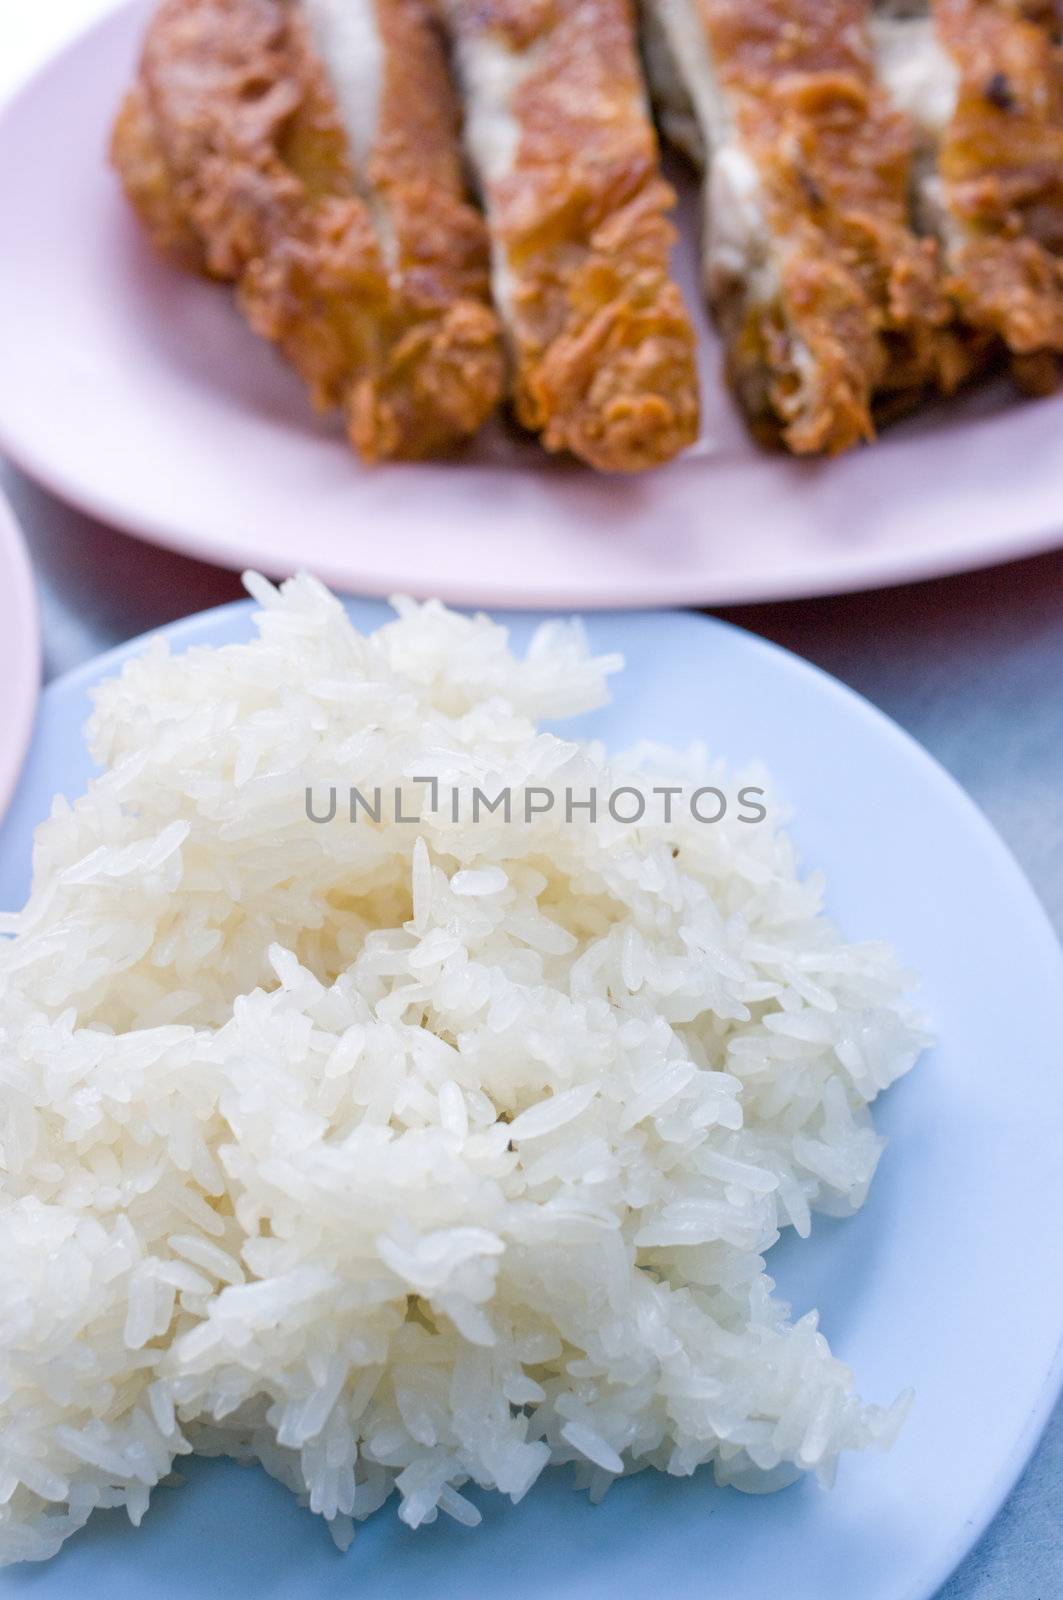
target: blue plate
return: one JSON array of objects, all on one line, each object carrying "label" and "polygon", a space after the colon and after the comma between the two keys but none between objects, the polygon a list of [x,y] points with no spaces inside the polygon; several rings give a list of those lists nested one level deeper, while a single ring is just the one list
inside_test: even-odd
[{"label": "blue plate", "polygon": [[[735,763],[762,756],[797,813],[792,830],[807,862],[828,873],[830,909],[851,937],[887,937],[921,975],[940,1044],[878,1106],[877,1123],[891,1138],[866,1208],[851,1222],[818,1222],[811,1241],[785,1240],[771,1255],[772,1270],[798,1312],[817,1305],[833,1348],[854,1367],[861,1393],[883,1402],[913,1384],[917,1403],[892,1454],[845,1458],[832,1494],[809,1482],[764,1499],[716,1489],[707,1472],[680,1481],[649,1472],[617,1484],[599,1508],[574,1491],[567,1469],[548,1473],[521,1505],[475,1494],[485,1519],[476,1531],[441,1522],[412,1534],[387,1507],[360,1530],[347,1557],[336,1553],[324,1526],[263,1473],[220,1462],[194,1464],[184,1488],[159,1490],[139,1531],[119,1513],[102,1513],[46,1567],[10,1569],[0,1577],[0,1596],[55,1600],[199,1600],[224,1594],[267,1600],[388,1600],[407,1595],[553,1600],[604,1596],[763,1600],[778,1590],[790,1600],[927,1600],[978,1537],[1023,1467],[1059,1390],[1063,1325],[1063,1071],[1063,956],[1043,913],[1016,865],[974,805],[923,751],[866,703],[798,659],[728,626],[689,614],[594,614],[585,621],[595,651],[621,650],[629,660],[610,707],[577,725],[616,746],[647,737],[681,744],[699,736]],[[29,879],[31,833],[57,791],[76,797],[91,773],[80,735],[93,685],[144,646],[141,640],[95,662],[47,690],[29,762],[0,839],[0,906],[20,905]],[[249,638],[252,608],[242,603],[166,629],[174,650]],[[350,602],[355,624],[371,630],[388,614],[378,603]],[[511,617],[516,642],[523,646],[536,619]]]}]

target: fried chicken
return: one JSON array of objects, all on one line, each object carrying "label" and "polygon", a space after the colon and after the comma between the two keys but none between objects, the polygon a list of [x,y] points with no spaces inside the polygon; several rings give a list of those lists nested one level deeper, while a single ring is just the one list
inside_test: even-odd
[{"label": "fried chicken", "polygon": [[912,127],[876,80],[869,33],[868,0],[643,0],[649,59],[666,130],[706,166],[704,266],[706,290],[726,343],[728,378],[759,437],[780,441],[794,453],[836,453],[873,436],[878,417],[910,404],[941,379],[949,357],[949,307],[938,280],[937,244],[912,233],[907,213],[915,143]]},{"label": "fried chicken", "polygon": [[[182,266],[233,283],[247,321],[292,361],[321,409],[342,408],[352,442],[366,461],[438,455],[474,433],[500,400],[509,381],[517,417],[550,451],[568,451],[601,470],[635,472],[669,460],[697,438],[699,407],[693,329],[670,268],[672,191],[663,179],[637,49],[633,0],[162,0],[146,37],[139,74],[114,127],[112,158],[157,249]],[[836,453],[872,437],[879,422],[937,388],[949,391],[1004,350],[1023,386],[1038,393],[1056,385],[1063,348],[1063,53],[1057,0],[640,0],[646,57],[663,130],[705,169],[703,263],[706,292],[723,335],[729,381],[759,437],[799,454]],[[486,217],[469,204],[462,150],[463,137]]]},{"label": "fried chicken", "polygon": [[112,154],[130,198],[158,248],[184,265],[232,282],[250,326],[277,345],[299,371],[319,408],[344,408],[352,442],[365,460],[422,457],[445,449],[475,431],[501,398],[504,364],[497,320],[489,306],[488,246],[483,221],[465,198],[457,104],[440,41],[420,0],[162,0],[146,38],[139,76],[114,130]]},{"label": "fried chicken", "polygon": [[[1022,385],[1038,393],[1058,383],[1058,358],[1063,352],[1063,55],[1059,47],[1059,10],[1042,0],[933,0],[933,5],[890,7],[875,22],[881,72],[895,99],[920,123],[924,151],[920,185],[922,221],[942,239],[950,291],[961,320],[975,340],[999,342],[1010,352],[1013,370]],[[910,65],[922,62],[917,76]]]},{"label": "fried chicken", "polygon": [[696,439],[699,413],[694,334],[679,290],[669,274],[672,192],[660,176],[658,147],[640,74],[631,0],[442,0],[465,99],[467,143],[491,233],[495,300],[512,350],[516,415],[552,451],[568,450],[602,470],[635,471],[666,461]]}]

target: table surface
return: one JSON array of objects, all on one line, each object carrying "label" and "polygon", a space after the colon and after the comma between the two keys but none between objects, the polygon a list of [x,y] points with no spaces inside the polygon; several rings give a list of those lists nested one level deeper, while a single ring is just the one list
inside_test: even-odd
[{"label": "table surface", "polygon": [[[955,578],[881,592],[723,611],[719,614],[802,655],[865,695],[922,742],[979,802],[1024,867],[1059,932],[1063,924],[1063,550],[1056,554]],[[40,591],[47,680],[113,646],[179,617],[240,597],[237,575],[140,544],[65,507],[0,461],[0,479],[26,532]],[[937,1600],[1053,1600],[1063,1592],[1063,1409],[1061,1404],[1018,1487],[977,1548],[941,1592]],[[111,0],[48,0],[48,6],[15,7],[0,19],[0,94],[72,30],[109,7]]]}]

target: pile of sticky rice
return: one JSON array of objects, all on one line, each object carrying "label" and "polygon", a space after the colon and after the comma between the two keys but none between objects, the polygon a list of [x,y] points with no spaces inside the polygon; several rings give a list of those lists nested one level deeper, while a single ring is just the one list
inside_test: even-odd
[{"label": "pile of sticky rice", "polygon": [[[60,801],[37,834],[32,896],[0,940],[0,1560],[45,1558],[99,1506],[124,1506],[135,1524],[180,1457],[197,1450],[259,1461],[327,1520],[339,1545],[392,1494],[406,1523],[479,1520],[470,1484],[520,1499],[549,1463],[574,1463],[594,1499],[619,1475],[650,1466],[682,1476],[709,1462],[721,1484],[772,1489],[812,1468],[829,1481],[839,1450],[889,1444],[904,1412],[861,1403],[810,1315],[792,1323],[764,1270],[763,1255],[785,1227],[807,1235],[812,1211],[846,1215],[863,1202],[880,1152],[867,1104],[913,1063],[925,1041],[889,949],[844,942],[776,821],[699,823],[686,806],[638,827],[581,811],[458,819],[430,793],[535,785],[582,792],[722,776],[703,754],[646,747],[621,760],[537,726],[602,704],[618,658],[592,659],[577,625],[545,624],[521,661],[493,622],[403,601],[394,620],[366,639],[322,586],[302,577],[278,592],[259,579],[256,642],[171,656],[158,641],[99,690],[88,739],[103,772],[74,807]],[[348,788],[386,797],[379,823],[346,807]],[[306,790],[342,796],[331,823],[308,817]]]}]

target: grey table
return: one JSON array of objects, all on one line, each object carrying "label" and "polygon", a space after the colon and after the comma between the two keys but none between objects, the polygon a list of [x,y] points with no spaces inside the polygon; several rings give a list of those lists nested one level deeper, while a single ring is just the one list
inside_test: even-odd
[{"label": "grey table", "polygon": [[[1023,864],[1058,931],[1063,931],[1063,551],[1054,555],[942,581],[869,594],[725,611],[726,618],[796,651],[866,695],[923,743],[975,797]],[[184,615],[237,598],[242,592],[237,575],[140,544],[73,512],[0,463],[0,477],[27,532],[41,593],[46,677],[51,678],[116,644]],[[1056,1600],[1063,1595],[1063,1405],[1019,1485],[983,1540],[942,1592],[938,1600]]]}]

